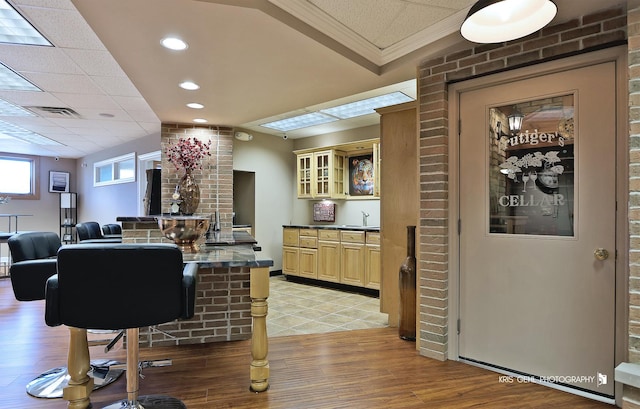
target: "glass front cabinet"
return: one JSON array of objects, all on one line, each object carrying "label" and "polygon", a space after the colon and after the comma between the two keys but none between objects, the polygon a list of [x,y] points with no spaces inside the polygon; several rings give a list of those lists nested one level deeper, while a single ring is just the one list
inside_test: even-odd
[{"label": "glass front cabinet", "polygon": [[339,151],[333,150],[327,150],[325,151],[297,154],[297,190],[298,198],[345,198],[344,179],[344,168],[345,154]]},{"label": "glass front cabinet", "polygon": [[297,195],[298,199],[378,199],[380,195],[380,186],[379,179],[381,164],[379,139],[369,139],[321,148],[314,148],[294,151],[297,159],[296,173]]}]

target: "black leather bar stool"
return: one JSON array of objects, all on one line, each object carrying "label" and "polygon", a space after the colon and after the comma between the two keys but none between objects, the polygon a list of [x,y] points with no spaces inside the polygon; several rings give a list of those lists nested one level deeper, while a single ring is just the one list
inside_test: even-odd
[{"label": "black leather bar stool", "polygon": [[98,222],[90,222],[85,222],[76,224],[76,230],[79,242],[84,243],[118,243],[122,241],[122,235],[113,235],[105,236]]},{"label": "black leather bar stool", "polygon": [[[36,301],[45,299],[45,290],[47,279],[57,272],[57,263],[56,256],[61,244],[58,234],[51,232],[40,232],[34,231],[14,234],[7,240],[12,260],[10,268],[10,277],[15,298],[19,301]],[[61,398],[70,378],[66,365],[47,370],[27,384],[26,389],[29,395],[40,398]],[[120,362],[106,360],[97,360],[91,362],[91,371],[90,376],[94,378],[94,390],[103,387],[117,380],[122,375],[123,370],[114,369],[110,370],[109,366]]]},{"label": "black leather bar stool", "polygon": [[[70,328],[69,370],[72,377],[63,397],[76,407],[88,407],[91,379],[86,376],[88,356],[86,341],[86,329],[127,329],[127,398],[106,408],[143,408],[147,409],[164,408],[186,408],[179,399],[161,395],[138,396],[139,356],[138,336],[140,328],[192,317],[194,313],[197,264],[183,264],[182,253],[175,244],[138,244],[92,243],[63,246],[58,252],[58,273],[47,280],[45,320],[49,326],[66,325]],[[109,302],[95,303],[95,297],[101,295]]]}]

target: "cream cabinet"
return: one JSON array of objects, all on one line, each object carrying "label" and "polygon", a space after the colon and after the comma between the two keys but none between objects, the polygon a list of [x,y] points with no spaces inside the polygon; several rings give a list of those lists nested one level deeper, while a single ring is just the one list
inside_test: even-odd
[{"label": "cream cabinet", "polygon": [[340,282],[344,284],[363,287],[364,286],[365,256],[365,249],[364,245],[365,239],[365,231],[341,231],[341,271]]},{"label": "cream cabinet", "polygon": [[298,271],[299,269],[299,229],[295,228],[283,228],[283,246],[282,269],[284,275],[299,275]]},{"label": "cream cabinet", "polygon": [[317,266],[317,230],[313,229],[299,229],[299,251],[298,276],[315,279],[318,279]]},{"label": "cream cabinet", "polygon": [[381,265],[380,250],[380,232],[366,232],[365,257],[364,286],[368,288],[380,290]]},{"label": "cream cabinet", "polygon": [[313,198],[312,187],[314,183],[312,178],[313,174],[312,163],[313,165],[313,153],[297,154],[297,192],[298,198]]},{"label": "cream cabinet", "polygon": [[297,190],[298,198],[331,198],[338,199],[345,198],[345,155],[343,152],[331,149],[322,151],[297,154]]},{"label": "cream cabinet", "polygon": [[380,259],[380,233],[376,231],[305,228],[284,227],[283,234],[283,274],[378,290],[380,289],[381,264]]},{"label": "cream cabinet", "polygon": [[340,283],[340,271],[341,267],[340,258],[340,230],[318,230],[318,280]]}]

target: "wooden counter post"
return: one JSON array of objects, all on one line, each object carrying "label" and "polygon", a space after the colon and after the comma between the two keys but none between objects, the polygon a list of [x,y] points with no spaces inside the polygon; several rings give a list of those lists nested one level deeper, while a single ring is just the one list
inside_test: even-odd
[{"label": "wooden counter post", "polygon": [[68,401],[68,409],[85,409],[90,407],[90,396],[94,383],[93,379],[87,375],[90,368],[90,360],[86,329],[69,327],[70,335],[70,339],[68,357],[68,372],[70,376],[68,386],[63,389],[63,398]]},{"label": "wooden counter post", "polygon": [[251,315],[253,319],[251,346],[252,361],[250,367],[251,391],[260,392],[267,390],[269,386],[269,375],[270,371],[267,357],[268,351],[268,341],[266,323],[266,319],[268,312],[268,306],[267,299],[269,295],[269,267],[259,267],[250,269],[250,283]]}]

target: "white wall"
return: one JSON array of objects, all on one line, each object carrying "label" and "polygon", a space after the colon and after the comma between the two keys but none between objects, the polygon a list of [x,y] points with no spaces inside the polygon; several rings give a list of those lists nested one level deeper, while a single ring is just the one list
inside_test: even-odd
[{"label": "white wall", "polygon": [[296,160],[293,152],[293,141],[251,131],[254,140],[247,142],[234,140],[233,155],[233,170],[255,172],[255,223],[254,230],[256,239],[262,248],[261,255],[272,259],[274,263],[270,270],[280,270],[282,266],[282,226],[290,223],[295,185],[294,181]]},{"label": "white wall", "polygon": [[136,167],[137,165],[137,155],[144,154],[160,150],[160,132],[135,140],[82,158],[77,161],[79,214],[78,218],[79,222],[95,221],[101,224],[116,223],[116,218],[120,216],[138,216],[137,200],[138,196],[138,181],[134,182],[97,187],[93,187],[93,163],[133,152],[136,152]]},{"label": "white wall", "polygon": [[[71,192],[75,192],[77,184],[76,164],[76,160],[72,159],[60,159],[57,161],[52,157],[39,157],[39,189],[40,197],[36,200],[28,200],[12,199],[8,203],[0,205],[0,214],[25,214],[33,216],[20,217],[18,221],[18,230],[23,231],[48,231],[60,234],[59,221],[59,193],[51,193],[48,191],[49,183],[49,171],[70,172],[70,178],[69,184]],[[8,218],[2,217],[0,220],[0,231],[8,231]],[[12,230],[15,231],[15,221],[12,217]],[[6,256],[6,248],[2,251]],[[10,177],[7,174],[0,177]]]}]

